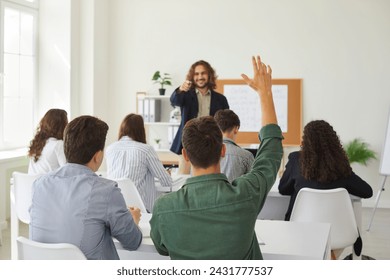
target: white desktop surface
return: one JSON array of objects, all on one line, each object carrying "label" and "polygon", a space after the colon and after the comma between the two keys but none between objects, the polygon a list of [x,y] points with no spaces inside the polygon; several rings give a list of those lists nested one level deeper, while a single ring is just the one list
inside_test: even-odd
[{"label": "white desktop surface", "polygon": [[256,220],[255,229],[257,237],[262,239],[265,244],[260,246],[263,257],[266,260],[286,260],[290,259],[315,260],[330,259],[330,224],[326,223],[312,223],[290,222],[282,221]]},{"label": "white desktop surface", "polygon": [[[329,259],[330,255],[330,224],[320,223],[305,223],[280,221],[256,220],[255,230],[259,241],[262,241],[266,244],[260,244],[260,248],[265,260],[283,260],[292,259],[311,260],[315,259],[320,260],[325,259]],[[152,216],[151,214],[143,213],[139,225],[143,234],[143,239],[141,245],[137,251],[130,251],[124,250],[117,240],[115,242],[119,255],[121,259],[169,259],[169,257],[159,255],[156,250],[150,237],[150,226],[149,222]]]}]

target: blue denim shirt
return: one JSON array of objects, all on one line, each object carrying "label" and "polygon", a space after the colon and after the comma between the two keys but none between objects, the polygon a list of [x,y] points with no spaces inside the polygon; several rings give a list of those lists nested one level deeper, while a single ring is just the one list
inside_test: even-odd
[{"label": "blue denim shirt", "polygon": [[57,170],[41,177],[34,182],[33,189],[32,205],[30,209],[31,222],[30,227],[30,239],[46,243],[70,243],[78,246],[88,259],[119,259],[113,240],[113,236],[120,242],[125,249],[134,250],[138,248],[142,239],[142,233],[135,223],[125,203],[124,199],[116,182],[97,176],[93,171],[84,165],[74,164],[67,164]]}]

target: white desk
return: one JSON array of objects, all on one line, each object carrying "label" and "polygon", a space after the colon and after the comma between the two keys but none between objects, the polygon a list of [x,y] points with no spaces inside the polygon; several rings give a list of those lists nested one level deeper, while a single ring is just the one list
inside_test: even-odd
[{"label": "white desk", "polygon": [[[320,223],[305,223],[280,221],[256,220],[255,231],[260,243],[261,239],[266,244],[261,244],[260,247],[264,260],[279,260],[296,259],[311,260],[315,259],[320,260],[330,258],[330,224]],[[163,259],[169,259],[169,257],[159,255],[156,250],[150,237],[150,226],[149,221],[151,218],[151,214],[142,214],[140,226],[144,236],[142,243],[138,250],[134,251],[130,251],[124,250],[122,246],[116,241],[116,245],[120,259],[148,259],[152,260]]]},{"label": "white desk", "polygon": [[315,260],[330,259],[330,224],[326,223],[310,223],[292,222],[280,221],[258,220],[257,219],[255,227],[256,234],[265,244],[259,246],[263,255],[264,260],[287,260],[291,259],[310,260]]}]

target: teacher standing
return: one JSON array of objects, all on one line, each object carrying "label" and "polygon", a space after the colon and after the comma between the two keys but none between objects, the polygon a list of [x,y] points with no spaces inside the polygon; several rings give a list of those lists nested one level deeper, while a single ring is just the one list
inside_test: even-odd
[{"label": "teacher standing", "polygon": [[[229,109],[229,105],[225,96],[215,91],[217,76],[214,69],[210,65],[208,62],[201,60],[194,63],[190,68],[186,77],[186,81],[171,94],[170,101],[173,106],[179,106],[181,111],[181,122],[177,133],[174,139],[170,150],[176,154],[181,155],[183,147],[181,142],[183,129],[188,120],[195,118],[205,116],[213,116],[219,109]],[[190,164],[185,161],[182,156],[181,156],[179,164],[179,173],[189,174],[190,170]]]}]

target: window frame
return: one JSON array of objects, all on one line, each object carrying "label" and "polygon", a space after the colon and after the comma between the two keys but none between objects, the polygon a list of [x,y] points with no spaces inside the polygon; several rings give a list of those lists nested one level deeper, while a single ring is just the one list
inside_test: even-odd
[{"label": "window frame", "polygon": [[9,1],[0,0],[0,109],[1,107],[0,116],[0,151],[16,149],[28,146],[28,141],[22,145],[21,143],[4,142],[4,122],[5,122],[3,114],[4,98],[4,34],[4,17],[6,8],[14,9],[21,12],[27,13],[33,16],[35,25],[33,29],[33,69],[34,73],[33,82],[32,108],[31,123],[31,137],[32,137],[35,129],[34,124],[38,102],[37,103],[38,83],[38,26],[39,22],[38,0],[36,0],[33,4],[23,0],[7,0]]}]

